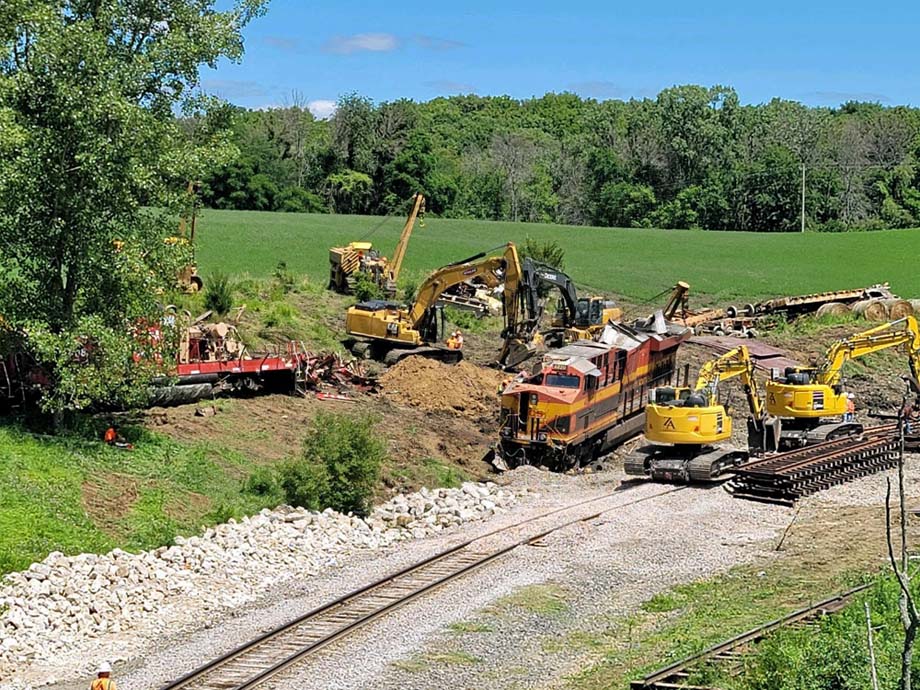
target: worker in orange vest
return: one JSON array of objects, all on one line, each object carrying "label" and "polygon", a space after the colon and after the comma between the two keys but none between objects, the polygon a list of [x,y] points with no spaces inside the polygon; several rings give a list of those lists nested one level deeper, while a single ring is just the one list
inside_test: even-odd
[{"label": "worker in orange vest", "polygon": [[846,413],[843,421],[849,421],[847,422],[855,421],[855,407],[854,396],[852,393],[848,393],[846,403]]},{"label": "worker in orange vest", "polygon": [[109,446],[121,449],[131,450],[133,449],[133,445],[127,442],[126,439],[119,434],[114,427],[109,427],[104,434],[104,442]]},{"label": "worker in orange vest", "polygon": [[462,332],[459,328],[455,333],[455,337],[457,342],[457,349],[462,349],[464,342]]},{"label": "worker in orange vest", "polygon": [[92,681],[90,690],[116,690],[116,682],[111,678],[112,668],[108,662],[103,662],[97,670],[97,678]]},{"label": "worker in orange vest", "polygon": [[461,344],[458,340],[458,332],[454,330],[447,339],[446,344],[448,349],[455,350],[460,349]]}]

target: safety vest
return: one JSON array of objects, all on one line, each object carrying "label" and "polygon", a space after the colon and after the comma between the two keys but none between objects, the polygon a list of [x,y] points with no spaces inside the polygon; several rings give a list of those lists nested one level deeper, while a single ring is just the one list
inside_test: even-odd
[{"label": "safety vest", "polygon": [[91,690],[116,690],[116,685],[114,680],[110,678],[98,678],[92,681]]},{"label": "safety vest", "polygon": [[[114,443],[116,441],[117,437],[116,431],[111,427],[106,430],[104,435],[104,439],[105,443],[110,444]],[[109,688],[102,688],[98,690],[109,690]],[[104,678],[100,680],[105,680]],[[96,690],[95,688],[92,690]]]}]

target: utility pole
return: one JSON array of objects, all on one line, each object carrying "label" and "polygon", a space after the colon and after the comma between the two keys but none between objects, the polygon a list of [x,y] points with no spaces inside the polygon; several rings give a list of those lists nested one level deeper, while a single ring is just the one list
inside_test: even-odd
[{"label": "utility pole", "polygon": [[804,233],[805,231],[805,173],[806,171],[805,164],[803,161],[802,166],[801,189],[801,232]]}]

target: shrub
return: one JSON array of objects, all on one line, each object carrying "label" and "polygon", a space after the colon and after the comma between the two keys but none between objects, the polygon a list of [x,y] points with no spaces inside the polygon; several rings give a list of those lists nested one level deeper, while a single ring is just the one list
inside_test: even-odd
[{"label": "shrub", "polygon": [[293,290],[295,283],[295,276],[289,269],[285,261],[279,261],[272,275],[284,294],[286,294]]},{"label": "shrub", "polygon": [[288,504],[319,510],[329,507],[339,511],[365,515],[368,511],[372,494],[379,479],[381,463],[386,459],[386,445],[374,432],[375,419],[367,416],[322,412],[316,416],[311,429],[304,440],[301,458],[282,465],[280,472],[280,485]]},{"label": "shrub", "polygon": [[549,240],[542,242],[527,237],[522,247],[521,252],[522,257],[529,257],[534,260],[564,272],[565,264],[565,250],[554,240]]},{"label": "shrub", "polygon": [[279,492],[278,480],[274,473],[267,467],[262,467],[255,470],[249,477],[244,487],[244,491],[252,495],[261,497],[277,495]]},{"label": "shrub", "polygon": [[383,299],[385,295],[382,289],[377,285],[369,274],[357,271],[354,275],[353,293],[359,302],[377,299]]},{"label": "shrub", "polygon": [[213,274],[207,282],[207,286],[204,300],[206,308],[212,311],[219,316],[226,315],[232,309],[233,303],[232,289],[228,277],[224,274],[219,272]]}]

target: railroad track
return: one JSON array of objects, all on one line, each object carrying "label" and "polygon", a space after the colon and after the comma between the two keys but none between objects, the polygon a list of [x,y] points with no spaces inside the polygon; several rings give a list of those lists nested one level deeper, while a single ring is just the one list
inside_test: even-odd
[{"label": "railroad track", "polygon": [[164,686],[161,690],[246,690],[253,688],[306,659],[326,646],[354,632],[363,626],[447,583],[489,563],[521,546],[537,543],[547,535],[578,523],[592,520],[606,513],[687,489],[679,487],[600,509],[590,514],[568,519],[539,532],[516,539],[510,544],[489,548],[484,543],[488,538],[526,526],[555,515],[621,496],[622,490],[557,509],[491,532],[451,548],[337,599],[266,633]]},{"label": "railroad track", "polygon": [[740,671],[744,658],[757,643],[776,630],[787,627],[811,625],[825,615],[838,611],[847,606],[855,595],[867,589],[870,585],[862,585],[753,629],[718,644],[702,652],[655,671],[641,679],[632,681],[630,685],[631,690],[719,690],[718,688],[693,684],[694,677],[714,666],[719,666],[723,672],[731,673]]},{"label": "railroad track", "polygon": [[790,505],[800,498],[833,486],[889,469],[897,464],[899,449],[896,424],[887,424],[866,429],[861,436],[841,438],[753,460],[736,468],[733,477],[725,487],[736,497]]}]

